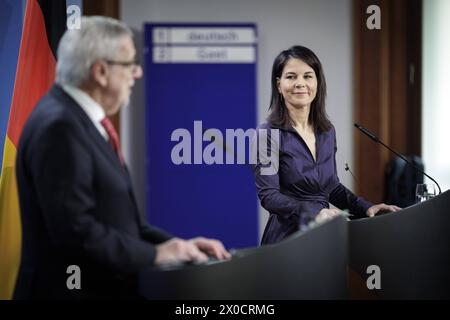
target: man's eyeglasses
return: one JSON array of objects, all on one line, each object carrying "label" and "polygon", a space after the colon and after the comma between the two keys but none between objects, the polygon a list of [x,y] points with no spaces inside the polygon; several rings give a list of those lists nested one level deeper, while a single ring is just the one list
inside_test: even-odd
[{"label": "man's eyeglasses", "polygon": [[131,69],[134,74],[140,66],[140,65],[138,60],[134,59],[130,61],[122,61],[106,60],[105,58],[105,62],[110,65],[119,65],[125,67],[131,67]]}]

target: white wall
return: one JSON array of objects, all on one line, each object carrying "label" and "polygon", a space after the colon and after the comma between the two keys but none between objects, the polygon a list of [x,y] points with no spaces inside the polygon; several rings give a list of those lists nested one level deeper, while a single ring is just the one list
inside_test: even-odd
[{"label": "white wall", "polygon": [[[266,116],[270,98],[270,74],[273,60],[279,52],[295,44],[307,46],[317,54],[323,65],[328,87],[327,111],[337,130],[338,147],[337,164],[341,181],[351,189],[353,185],[351,177],[343,169],[346,161],[352,169],[353,153],[352,126],[352,59],[351,0],[221,0],[123,0],[121,4],[121,18],[137,32],[136,42],[142,42],[142,27],[144,22],[247,22],[256,23],[258,30],[258,73],[257,77],[258,101],[258,123],[263,122]],[[142,89],[142,81],[136,85],[129,108],[122,112],[122,142],[135,184],[140,209],[145,210],[145,150],[144,135],[145,107]],[[260,235],[267,220],[267,213],[260,210]]]},{"label": "white wall", "polygon": [[450,110],[449,106],[450,94],[448,78],[450,73],[450,65],[449,61],[450,51],[449,32],[450,34],[450,23],[448,16],[450,9],[450,1],[446,0],[424,1],[423,24],[423,51],[422,62],[423,66],[422,85],[422,140],[423,158],[425,166],[425,172],[438,181],[443,192],[450,188],[450,149],[448,148],[449,132],[448,124],[450,117]]}]

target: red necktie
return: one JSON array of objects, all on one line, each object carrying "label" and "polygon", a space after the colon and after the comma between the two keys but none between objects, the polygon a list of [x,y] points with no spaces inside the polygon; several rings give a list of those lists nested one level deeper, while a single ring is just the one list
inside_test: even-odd
[{"label": "red necktie", "polygon": [[113,148],[119,159],[121,164],[124,165],[124,159],[123,155],[121,151],[119,139],[116,131],[113,125],[109,119],[105,117],[105,118],[100,122],[105,129],[109,137],[109,142]]}]

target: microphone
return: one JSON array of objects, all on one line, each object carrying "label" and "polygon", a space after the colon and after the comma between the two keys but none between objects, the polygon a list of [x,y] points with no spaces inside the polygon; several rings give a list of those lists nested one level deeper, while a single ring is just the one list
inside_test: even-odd
[{"label": "microphone", "polygon": [[350,169],[347,162],[346,164],[345,162],[345,171],[349,171],[349,172],[353,178],[354,180],[358,185],[359,187],[360,185],[360,183],[359,182],[354,175]]},{"label": "microphone", "polygon": [[[376,135],[371,132],[367,129],[363,127],[356,123],[354,123],[355,127],[356,127],[370,138],[373,140],[373,141],[382,143],[381,142]],[[391,151],[393,151],[392,149]]]},{"label": "microphone", "polygon": [[434,182],[437,186],[439,190],[439,194],[441,194],[441,189],[439,185],[436,180],[431,177],[420,169],[418,168],[406,158],[385,144],[374,134],[367,129],[356,123],[354,123],[355,127],[357,128],[366,135],[374,141],[382,145],[389,150],[399,157],[415,169],[427,177]]}]

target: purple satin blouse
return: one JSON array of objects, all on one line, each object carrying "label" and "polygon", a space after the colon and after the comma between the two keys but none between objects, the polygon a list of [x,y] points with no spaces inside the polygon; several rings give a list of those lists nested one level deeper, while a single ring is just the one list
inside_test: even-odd
[{"label": "purple satin blouse", "polygon": [[264,123],[259,129],[279,129],[279,167],[276,173],[267,175],[261,174],[261,169],[264,165],[259,158],[253,169],[258,196],[262,206],[271,213],[262,238],[262,244],[268,244],[277,242],[285,238],[313,219],[324,208],[329,208],[329,202],[341,209],[347,209],[354,215],[364,216],[367,210],[372,204],[360,197],[355,196],[351,191],[341,184],[337,175],[335,155],[337,151],[335,130],[333,126],[328,132],[316,133],[316,162],[304,140],[292,127],[284,128]]}]

